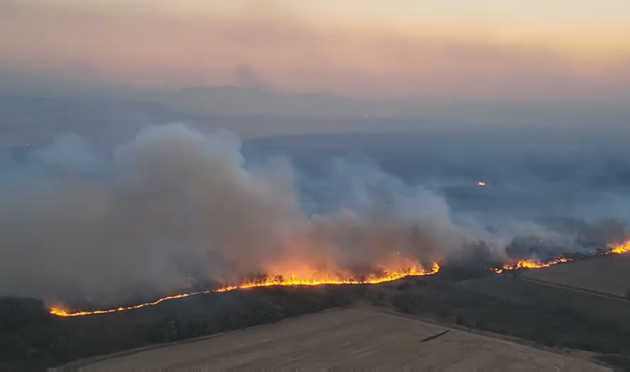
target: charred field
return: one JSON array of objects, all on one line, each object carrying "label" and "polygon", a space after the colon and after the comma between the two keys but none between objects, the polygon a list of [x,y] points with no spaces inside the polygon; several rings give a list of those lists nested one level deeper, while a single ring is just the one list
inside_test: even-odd
[{"label": "charred field", "polygon": [[[401,313],[458,329],[517,339],[527,344],[559,351],[578,350],[588,352],[589,358],[621,367],[626,364],[630,355],[630,322],[627,318],[630,302],[528,280],[535,271],[525,269],[509,271],[498,275],[486,270],[446,265],[438,274],[422,277],[409,277],[392,282],[374,285],[329,285],[310,287],[281,286],[240,290],[223,293],[212,293],[172,300],[137,310],[81,317],[60,317],[52,315],[42,301],[16,298],[2,298],[0,305],[3,332],[1,343],[3,370],[37,370],[71,361],[142,347],[186,340],[259,325],[334,308],[368,306]],[[593,258],[560,265],[567,267],[602,258]],[[625,255],[605,258],[625,260]]]}]

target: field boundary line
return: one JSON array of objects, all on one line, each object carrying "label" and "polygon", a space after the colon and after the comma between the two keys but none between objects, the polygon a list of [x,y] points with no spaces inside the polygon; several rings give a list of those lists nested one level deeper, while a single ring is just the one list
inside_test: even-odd
[{"label": "field boundary line", "polygon": [[587,294],[597,296],[630,304],[630,300],[623,298],[623,297],[612,294],[601,292],[573,286],[557,283],[552,282],[544,280],[527,277],[522,277],[522,281],[523,280],[539,284],[568,290]]}]

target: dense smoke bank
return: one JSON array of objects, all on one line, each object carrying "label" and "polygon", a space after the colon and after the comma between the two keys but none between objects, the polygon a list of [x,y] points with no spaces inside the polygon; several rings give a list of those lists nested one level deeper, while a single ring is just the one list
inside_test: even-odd
[{"label": "dense smoke bank", "polygon": [[513,256],[541,257],[562,252],[585,250],[625,238],[625,227],[614,220],[572,228],[550,228],[553,224],[505,219],[489,228],[486,222],[472,214],[455,213],[438,193],[421,186],[410,186],[367,162],[335,161],[320,177],[308,177],[293,168],[284,157],[244,158],[238,137],[223,130],[207,136],[178,124],[144,130],[132,141],[104,154],[94,149],[81,137],[66,134],[20,163],[0,158],[3,176],[0,182],[0,235],[2,239],[0,267],[0,295],[22,295],[50,299],[77,298],[96,303],[120,301],[141,291],[166,292],[189,285],[191,281],[231,281],[258,272],[306,278],[324,275],[344,278],[361,273],[423,265],[428,268],[435,261],[458,258],[485,257],[502,262]]}]

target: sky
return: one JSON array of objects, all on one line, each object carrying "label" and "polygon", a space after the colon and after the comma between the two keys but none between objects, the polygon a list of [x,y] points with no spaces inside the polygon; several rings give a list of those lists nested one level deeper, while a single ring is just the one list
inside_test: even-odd
[{"label": "sky", "polygon": [[347,0],[343,1],[263,0],[186,0],[178,1],[156,0],[0,0],[0,75],[19,81],[32,79],[79,85],[129,86],[137,89],[166,90],[193,87],[237,86],[260,88],[287,93],[322,93],[383,100],[410,100],[428,97],[474,99],[504,99],[538,101],[625,101],[630,95],[630,3],[624,0],[459,0]]}]

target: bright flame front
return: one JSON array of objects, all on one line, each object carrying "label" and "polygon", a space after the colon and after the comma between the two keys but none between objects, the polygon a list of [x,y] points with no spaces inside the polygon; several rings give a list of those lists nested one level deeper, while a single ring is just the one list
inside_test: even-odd
[{"label": "bright flame front", "polygon": [[57,316],[68,317],[72,317],[112,313],[133,310],[149,306],[153,306],[165,301],[215,292],[221,293],[239,289],[245,289],[262,287],[285,286],[309,286],[332,285],[345,285],[378,284],[398,280],[406,277],[423,276],[436,274],[440,269],[439,263],[434,263],[430,269],[425,269],[417,267],[399,271],[395,271],[382,276],[370,278],[362,281],[352,279],[346,280],[327,279],[315,280],[298,279],[293,277],[287,280],[278,279],[261,282],[254,282],[231,286],[227,286],[210,291],[197,292],[170,296],[162,298],[156,301],[142,304],[105,310],[72,312],[67,310],[62,307],[51,307],[50,313]]},{"label": "bright flame front", "polygon": [[617,246],[613,247],[612,251],[610,251],[614,254],[622,254],[629,253],[630,251],[630,240],[627,241]]},{"label": "bright flame front", "polygon": [[[262,287],[285,286],[309,286],[332,285],[345,285],[376,284],[394,281],[407,277],[420,276],[425,276],[435,274],[440,270],[439,264],[435,263],[430,269],[416,268],[412,268],[407,270],[395,271],[382,276],[370,278],[362,281],[351,279],[347,280],[329,279],[302,279],[291,277],[287,280],[281,279],[270,280],[262,282],[254,282],[231,286],[227,286],[210,291],[197,292],[175,295],[162,298],[156,301],[142,304],[105,310],[72,312],[67,310],[62,307],[51,307],[50,313],[57,316],[68,317],[72,317],[112,313],[133,310],[149,306],[153,306],[165,301],[215,292],[220,293],[241,289]],[[565,263],[573,261],[571,258],[561,257],[545,262],[537,260],[519,260],[513,263],[504,265],[502,268],[492,270],[498,274],[511,270],[547,268],[561,263]],[[602,255],[630,253],[630,240],[611,248],[608,252]]]},{"label": "bright flame front", "polygon": [[[523,269],[534,269],[547,268],[557,264],[570,262],[574,260],[572,259],[564,257],[560,257],[547,262],[543,262],[538,260],[520,260],[514,263],[505,265],[501,268],[492,270],[496,273],[499,274],[505,271]],[[630,253],[630,240],[629,240],[621,244],[611,247],[606,253],[592,255],[595,256],[605,256],[615,254],[621,254]]]},{"label": "bright flame front", "polygon": [[502,269],[504,270],[525,269],[535,269],[546,268],[562,263],[571,262],[573,259],[565,258],[559,258],[546,262],[535,260],[519,260],[514,264],[508,265],[504,265]]}]

